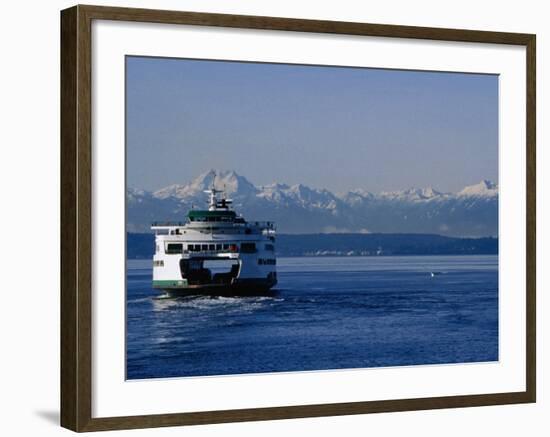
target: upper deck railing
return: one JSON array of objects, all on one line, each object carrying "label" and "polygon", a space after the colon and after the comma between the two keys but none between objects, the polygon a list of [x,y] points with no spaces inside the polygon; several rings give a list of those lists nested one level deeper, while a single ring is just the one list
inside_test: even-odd
[{"label": "upper deck railing", "polygon": [[162,222],[158,221],[160,222],[154,222],[151,224],[151,228],[161,228],[180,227],[184,226],[189,223],[187,221],[183,222],[168,221]]},{"label": "upper deck railing", "polygon": [[188,229],[194,229],[201,232],[210,233],[214,233],[221,229],[234,228],[237,233],[255,233],[274,234],[276,229],[274,222],[268,221],[234,222],[230,223],[218,222],[194,222],[190,221],[180,222],[173,222],[168,221],[164,222],[153,222],[150,229],[157,230],[176,231],[184,227]]}]

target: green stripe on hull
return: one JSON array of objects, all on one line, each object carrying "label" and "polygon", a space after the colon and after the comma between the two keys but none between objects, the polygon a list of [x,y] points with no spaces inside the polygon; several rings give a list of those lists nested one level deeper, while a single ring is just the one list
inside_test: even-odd
[{"label": "green stripe on hull", "polygon": [[154,280],[153,283],[153,288],[160,288],[164,289],[177,288],[185,288],[189,285],[188,284],[186,279],[182,279],[178,280]]}]

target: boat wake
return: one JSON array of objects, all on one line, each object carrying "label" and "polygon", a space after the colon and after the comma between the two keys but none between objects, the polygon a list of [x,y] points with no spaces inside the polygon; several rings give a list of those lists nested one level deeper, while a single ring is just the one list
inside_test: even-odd
[{"label": "boat wake", "polygon": [[155,311],[175,310],[179,309],[184,310],[188,309],[209,311],[207,310],[247,311],[258,309],[271,304],[284,301],[284,299],[276,296],[258,296],[240,297],[212,296],[196,295],[181,297],[172,297],[168,294],[152,298]]}]

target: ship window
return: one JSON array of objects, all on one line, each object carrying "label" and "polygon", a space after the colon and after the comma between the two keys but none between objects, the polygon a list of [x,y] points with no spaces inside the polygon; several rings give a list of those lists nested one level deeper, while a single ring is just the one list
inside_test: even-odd
[{"label": "ship window", "polygon": [[164,260],[156,260],[153,262],[153,266],[156,267],[163,267],[164,265]]},{"label": "ship window", "polygon": [[183,245],[180,243],[168,243],[166,247],[166,253],[169,254],[181,254],[183,250]]},{"label": "ship window", "polygon": [[222,250],[222,244],[216,244],[216,250],[218,251]]},{"label": "ship window", "polygon": [[201,248],[203,250],[201,251],[206,251],[208,250],[208,246],[207,244],[203,244]]},{"label": "ship window", "polygon": [[274,251],[275,249],[273,244],[265,244],[265,250],[270,251]]},{"label": "ship window", "polygon": [[212,251],[216,250],[215,249],[215,244],[210,244],[209,246],[209,250]]},{"label": "ship window", "polygon": [[241,252],[244,253],[252,253],[256,252],[256,247],[255,243],[241,243]]}]

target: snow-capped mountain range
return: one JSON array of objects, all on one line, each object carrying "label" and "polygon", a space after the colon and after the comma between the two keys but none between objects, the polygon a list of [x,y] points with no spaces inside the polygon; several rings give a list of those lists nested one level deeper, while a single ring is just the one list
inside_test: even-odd
[{"label": "snow-capped mountain range", "polygon": [[148,232],[152,221],[182,221],[190,208],[202,208],[206,206],[207,196],[203,191],[214,185],[217,189],[225,189],[227,196],[233,200],[235,209],[249,220],[275,220],[279,233],[338,233],[347,232],[430,233],[454,236],[467,236],[471,237],[494,236],[498,235],[498,185],[486,180],[466,187],[457,193],[444,193],[431,188],[413,188],[402,191],[384,192],[376,194],[360,189],[338,194],[322,189],[311,188],[302,184],[290,185],[278,183],[262,186],[256,186],[244,177],[231,170],[227,171],[211,170],[200,175],[189,183],[171,185],[154,192],[132,189],[127,190],[127,229],[131,232]]}]

